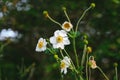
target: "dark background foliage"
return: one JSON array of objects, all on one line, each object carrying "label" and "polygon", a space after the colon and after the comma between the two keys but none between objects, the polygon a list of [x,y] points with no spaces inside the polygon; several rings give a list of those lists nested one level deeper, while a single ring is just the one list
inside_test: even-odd
[{"label": "dark background foliage", "polygon": [[[3,53],[3,57],[0,58],[0,80],[58,80],[61,78],[59,68],[55,60],[52,55],[45,55],[48,54],[43,52],[41,53],[35,52],[35,48],[38,40],[41,37],[48,38],[53,35],[53,32],[58,29],[60,29],[60,27],[49,20],[43,15],[43,11],[46,10],[49,12],[50,16],[59,22],[62,23],[67,20],[62,9],[63,6],[65,6],[70,17],[73,25],[75,25],[77,21],[82,14],[85,9],[89,6],[92,1],[96,4],[96,7],[88,12],[82,20],[79,26],[79,30],[81,33],[85,33],[88,35],[89,45],[93,48],[93,52],[89,55],[94,55],[98,65],[103,69],[105,73],[109,76],[110,80],[114,80],[114,68],[113,63],[116,62],[120,65],[120,13],[120,1],[118,0],[53,0],[55,1],[49,0],[29,0],[29,4],[31,5],[31,9],[28,11],[17,11],[16,9],[10,10],[9,9],[9,13],[0,20],[0,30],[4,28],[11,28],[15,30],[17,30],[22,34],[22,38],[16,43],[12,43],[5,47]],[[98,71],[99,70],[92,70],[93,72],[92,71],[93,80],[97,79],[98,80],[102,80],[104,79]],[[68,70],[68,74],[64,76],[65,78],[69,80],[73,80],[74,79],[73,74],[72,76]],[[120,77],[120,67],[118,67],[118,74]],[[0,11],[1,9],[2,11],[2,6],[5,5],[1,3]],[[16,0],[8,0],[12,2],[18,1]],[[4,4],[7,0],[3,0]],[[4,42],[0,42],[2,44],[6,43]],[[81,45],[76,45],[79,46]]]}]

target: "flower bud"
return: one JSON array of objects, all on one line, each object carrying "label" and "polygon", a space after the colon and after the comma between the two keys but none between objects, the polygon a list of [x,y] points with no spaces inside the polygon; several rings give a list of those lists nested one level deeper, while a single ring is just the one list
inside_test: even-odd
[{"label": "flower bud", "polygon": [[62,7],[63,10],[66,10],[66,7]]},{"label": "flower bud", "polygon": [[85,39],[84,42],[87,46],[88,43],[88,40]]},{"label": "flower bud", "polygon": [[83,39],[87,39],[88,37],[89,36],[85,35],[84,34]]},{"label": "flower bud", "polygon": [[91,6],[93,9],[95,7],[95,3],[91,3],[90,7]]},{"label": "flower bud", "polygon": [[115,67],[119,66],[118,65],[115,61],[114,66]]},{"label": "flower bud", "polygon": [[48,12],[47,11],[43,11],[43,14],[46,16],[44,17],[48,17]]},{"label": "flower bud", "polygon": [[54,57],[57,61],[58,57],[59,59],[58,55],[55,54]]},{"label": "flower bud", "polygon": [[92,52],[92,48],[88,46],[87,49],[87,53],[91,53]]}]

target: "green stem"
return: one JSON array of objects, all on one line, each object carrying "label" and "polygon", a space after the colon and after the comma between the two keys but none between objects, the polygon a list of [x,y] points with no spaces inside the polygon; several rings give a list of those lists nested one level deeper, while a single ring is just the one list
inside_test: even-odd
[{"label": "green stem", "polygon": [[50,53],[55,54],[49,47],[48,49],[47,47],[48,51],[50,51]]},{"label": "green stem", "polygon": [[5,46],[6,46],[11,42],[9,41],[8,40],[5,44],[1,45],[0,50],[0,54],[1,54]]},{"label": "green stem", "polygon": [[64,48],[64,51],[69,58],[70,58],[74,71],[76,72],[75,76],[76,80],[80,80],[76,78],[78,77],[76,75],[78,75],[80,79],[81,80],[83,80],[82,76],[77,73],[79,73],[76,68],[72,60],[66,50]]},{"label": "green stem", "polygon": [[49,49],[53,47],[52,46],[50,43],[49,39],[46,39],[48,44],[50,48],[46,48],[53,54],[57,53],[52,49]]},{"label": "green stem", "polygon": [[86,65],[86,80],[88,80],[88,52],[87,54],[86,58],[87,56]]},{"label": "green stem", "polygon": [[92,79],[91,78],[91,70],[89,66],[89,76],[88,80]]},{"label": "green stem", "polygon": [[84,11],[82,15],[79,19],[76,25],[76,30],[75,31],[79,30],[78,29],[78,26],[81,21],[85,15],[87,11],[89,11],[92,7],[91,6],[89,7]]},{"label": "green stem", "polygon": [[70,23],[71,23],[70,19],[66,11],[66,8],[64,11],[65,15]]},{"label": "green stem", "polygon": [[73,47],[75,55],[76,60],[77,68],[79,68],[79,64],[78,57],[76,50],[76,47],[75,38],[73,38]]},{"label": "green stem", "polygon": [[71,58],[65,49],[64,50],[64,51],[69,58],[70,58],[72,65],[74,69],[75,71],[76,69],[76,68]]},{"label": "green stem", "polygon": [[85,43],[84,48],[82,58],[81,62],[81,66],[83,66],[85,59],[87,46]]},{"label": "green stem", "polygon": [[61,24],[53,19],[48,15],[47,17],[53,22],[57,24],[61,27]]},{"label": "green stem", "polygon": [[104,76],[106,80],[110,80],[109,79],[105,74],[100,67],[97,67],[103,75]]},{"label": "green stem", "polygon": [[2,80],[2,70],[0,66],[0,80]]},{"label": "green stem", "polygon": [[81,77],[83,76],[79,76],[79,80],[85,80]]},{"label": "green stem", "polygon": [[64,59],[64,56],[61,48],[60,50],[61,55]]},{"label": "green stem", "polygon": [[117,67],[115,67],[115,68],[116,80],[118,80],[118,72],[117,74],[118,70],[117,72]]}]

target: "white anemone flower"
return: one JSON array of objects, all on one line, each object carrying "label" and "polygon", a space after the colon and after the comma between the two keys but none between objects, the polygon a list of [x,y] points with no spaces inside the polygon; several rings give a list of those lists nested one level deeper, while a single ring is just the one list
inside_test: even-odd
[{"label": "white anemone flower", "polygon": [[41,52],[46,50],[46,47],[47,43],[45,39],[41,38],[38,40],[38,42],[36,48],[36,50],[37,52]]},{"label": "white anemone flower", "polygon": [[14,31],[10,28],[8,29],[2,29],[0,33],[0,41],[3,41],[8,39],[12,41],[14,41],[18,38],[22,38],[20,36],[22,35],[17,32],[19,31]]},{"label": "white anemone flower", "polygon": [[66,55],[62,61],[61,59],[60,69],[61,67],[61,73],[62,73],[66,74],[67,72],[67,68],[69,68],[71,64],[70,59],[70,57],[69,59]]},{"label": "white anemone flower", "polygon": [[52,37],[50,37],[50,43],[54,44],[53,45],[53,48],[59,48],[64,49],[65,44],[66,45],[69,45],[70,43],[70,42],[67,35],[66,31],[62,30],[58,30],[54,32],[54,36]]},{"label": "white anemone flower", "polygon": [[62,25],[62,27],[64,30],[69,32],[73,27],[73,25],[69,22],[65,21]]}]

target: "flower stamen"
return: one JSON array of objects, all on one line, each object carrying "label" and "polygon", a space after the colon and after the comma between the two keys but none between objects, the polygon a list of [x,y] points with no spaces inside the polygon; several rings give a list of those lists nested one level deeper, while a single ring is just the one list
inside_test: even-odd
[{"label": "flower stamen", "polygon": [[43,42],[41,40],[38,44],[38,47],[41,48],[43,47]]},{"label": "flower stamen", "polygon": [[66,66],[67,65],[63,62],[62,61],[60,65],[61,69],[64,69]]},{"label": "flower stamen", "polygon": [[62,36],[58,36],[56,39],[58,43],[64,42],[63,41],[63,37]]}]

